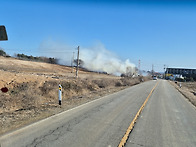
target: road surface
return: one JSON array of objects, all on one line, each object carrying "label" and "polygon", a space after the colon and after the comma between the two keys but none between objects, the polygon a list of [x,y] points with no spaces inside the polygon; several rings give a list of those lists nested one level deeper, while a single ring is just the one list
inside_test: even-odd
[{"label": "road surface", "polygon": [[196,108],[186,99],[171,85],[166,81],[161,81],[148,102],[143,112],[137,122],[133,130],[130,135],[126,145],[128,147],[140,147],[142,146],[149,147],[196,147]]},{"label": "road surface", "polygon": [[[25,127],[0,137],[0,141],[1,147],[26,146],[38,146],[42,147],[46,146],[71,147],[115,147],[119,144],[127,129],[138,111],[157,82],[158,81],[149,81],[126,89],[80,106]],[[196,146],[196,109],[174,88],[166,81],[160,80],[158,85],[152,94],[143,111],[140,115],[126,145],[131,146]]]}]

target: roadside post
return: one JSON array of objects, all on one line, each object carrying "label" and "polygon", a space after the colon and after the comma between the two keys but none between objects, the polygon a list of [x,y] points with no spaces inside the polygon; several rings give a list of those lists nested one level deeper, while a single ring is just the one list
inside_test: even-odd
[{"label": "roadside post", "polygon": [[61,105],[62,97],[62,87],[59,83],[59,94],[58,92],[59,96],[59,105]]}]

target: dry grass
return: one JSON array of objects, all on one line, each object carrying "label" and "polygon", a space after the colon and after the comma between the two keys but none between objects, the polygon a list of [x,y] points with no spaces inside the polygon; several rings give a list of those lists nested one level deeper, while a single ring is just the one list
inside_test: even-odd
[{"label": "dry grass", "polygon": [[[72,69],[68,67],[43,63],[32,62],[0,57],[0,86],[2,87],[6,86],[10,90],[6,93],[0,93],[0,134],[24,125],[66,110],[87,102],[98,98],[101,96],[121,90],[125,88],[139,83],[142,81],[142,77],[132,78],[123,78],[110,75],[101,74],[83,71],[79,71],[79,78],[77,79],[75,78],[73,73],[71,73]],[[62,100],[62,105],[63,106],[59,107],[58,102],[58,86],[59,82],[63,87]],[[149,79],[147,78],[143,78],[144,81]]]},{"label": "dry grass", "polygon": [[180,82],[174,83],[175,82],[171,82],[172,85],[187,98],[195,107],[196,105],[196,82],[181,82],[181,85],[182,86],[181,89],[179,85],[180,83]]}]

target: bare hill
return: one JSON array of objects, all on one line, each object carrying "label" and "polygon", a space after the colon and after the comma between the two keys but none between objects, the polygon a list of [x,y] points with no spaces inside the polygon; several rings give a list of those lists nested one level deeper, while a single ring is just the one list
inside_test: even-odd
[{"label": "bare hill", "polygon": [[[141,78],[123,78],[105,74],[101,74],[90,72],[83,71],[79,71],[79,77],[77,80],[75,77],[75,70],[70,67],[52,64],[36,62],[24,61],[12,58],[0,57],[0,88],[7,87],[9,91],[5,93],[0,92],[0,133],[2,133],[49,116],[60,112],[97,98],[104,95],[120,90],[129,86],[137,84],[141,82]],[[58,104],[58,84],[61,84],[63,88],[63,98],[61,108]],[[74,72],[72,74],[72,69]]]}]

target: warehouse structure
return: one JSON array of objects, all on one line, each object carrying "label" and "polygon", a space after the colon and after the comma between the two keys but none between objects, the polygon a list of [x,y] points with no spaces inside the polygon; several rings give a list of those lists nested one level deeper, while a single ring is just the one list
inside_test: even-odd
[{"label": "warehouse structure", "polygon": [[182,75],[184,77],[191,78],[191,77],[195,79],[196,79],[196,69],[192,69],[182,68],[166,68],[166,70],[165,74],[180,75]]}]

